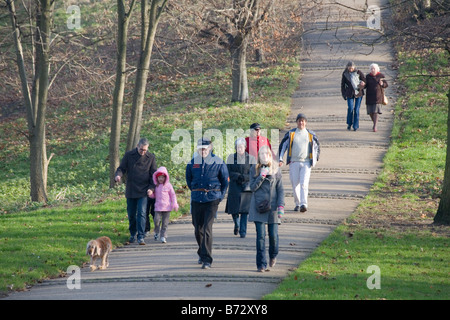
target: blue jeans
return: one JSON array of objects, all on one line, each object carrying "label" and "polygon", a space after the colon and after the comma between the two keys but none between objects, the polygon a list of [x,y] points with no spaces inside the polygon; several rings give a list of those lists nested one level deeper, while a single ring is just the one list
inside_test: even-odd
[{"label": "blue jeans", "polygon": [[[266,223],[260,222],[255,221],[256,231],[256,245],[257,249],[256,260],[257,268],[260,269],[260,268],[265,269],[267,268],[267,262],[265,246],[265,238],[266,234],[265,229]],[[278,254],[278,244],[279,240],[278,231],[278,224],[267,224],[268,228],[269,240],[269,258],[274,259]]]},{"label": "blue jeans", "polygon": [[354,131],[355,130],[359,129],[359,121],[360,107],[362,99],[362,95],[361,97],[355,98],[347,98],[347,103],[348,107],[347,114],[347,123],[349,129],[353,124]]},{"label": "blue jeans", "polygon": [[146,214],[147,204],[147,196],[140,198],[127,198],[127,210],[129,222],[129,226],[130,236],[134,238],[137,232],[137,240],[144,239],[145,235]]},{"label": "blue jeans", "polygon": [[[247,223],[248,213],[242,213],[238,214],[232,214],[232,216],[234,223],[234,227],[235,229],[239,229],[239,233],[241,237],[245,237],[246,236],[247,228]],[[240,215],[240,219],[239,217]]]}]

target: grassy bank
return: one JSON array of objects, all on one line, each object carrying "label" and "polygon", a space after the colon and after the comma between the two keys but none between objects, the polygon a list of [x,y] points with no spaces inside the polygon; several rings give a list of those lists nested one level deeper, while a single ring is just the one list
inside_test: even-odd
[{"label": "grassy bank", "polygon": [[[123,186],[110,190],[108,175],[108,130],[110,109],[100,103],[92,104],[92,108],[76,105],[59,107],[48,119],[48,153],[56,153],[50,162],[48,182],[49,204],[29,203],[28,168],[28,146],[25,139],[11,133],[27,129],[24,120],[20,118],[0,123],[0,132],[2,151],[0,155],[0,274],[0,295],[12,290],[22,290],[38,281],[64,274],[69,265],[82,265],[89,260],[84,251],[88,240],[102,236],[109,236],[117,247],[128,239],[128,224]],[[184,78],[160,84],[149,91],[141,135],[150,140],[150,151],[155,153],[158,166],[166,166],[171,176],[171,182],[176,190],[180,209],[175,215],[185,214],[189,207],[188,194],[185,187],[185,164],[176,164],[171,161],[171,150],[178,142],[171,139],[172,133],[177,129],[182,129],[189,133],[194,146],[194,121],[200,121],[203,132],[214,128],[225,137],[227,128],[245,134],[251,123],[258,121],[267,129],[283,128],[290,109],[291,97],[298,82],[299,68],[297,63],[283,63],[272,66],[255,66],[249,68],[249,84],[252,102],[246,104],[230,103],[231,74],[227,71],[219,71],[215,74]],[[233,146],[224,145],[221,152],[223,157],[234,151]],[[127,126],[124,125],[122,136],[124,150]],[[217,142],[217,150],[221,151]]]},{"label": "grassy bank", "polygon": [[[333,232],[279,287],[276,291],[266,296],[266,299],[397,299],[441,299],[446,300],[450,299],[449,260],[450,231],[448,227],[437,227],[432,225],[437,206],[445,167],[447,103],[446,93],[449,84],[446,78],[427,78],[414,76],[421,70],[432,68],[448,68],[448,54],[438,51],[430,51],[426,54],[399,53],[399,80],[403,91],[395,107],[395,119],[391,145],[385,157],[383,170],[367,197],[361,202],[355,213]],[[378,275],[379,289],[374,288]],[[371,266],[378,266],[378,271],[371,270]]]}]

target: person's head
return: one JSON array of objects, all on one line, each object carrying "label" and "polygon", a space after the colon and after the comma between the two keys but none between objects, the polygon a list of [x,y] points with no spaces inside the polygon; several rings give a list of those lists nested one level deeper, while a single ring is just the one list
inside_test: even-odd
[{"label": "person's head", "polygon": [[380,70],[379,65],[375,63],[374,63],[370,65],[370,72],[372,75],[376,75]]},{"label": "person's head", "polygon": [[239,155],[243,155],[245,154],[246,144],[246,140],[243,138],[238,138],[235,142],[235,147],[236,151]]},{"label": "person's head", "polygon": [[301,113],[299,114],[298,114],[296,119],[297,127],[298,129],[302,130],[306,128],[307,119],[305,115]]},{"label": "person's head", "polygon": [[356,70],[356,67],[353,61],[349,61],[347,64],[347,70],[350,72],[352,72]]},{"label": "person's head", "polygon": [[166,180],[166,176],[163,172],[159,172],[156,174],[157,182],[160,184],[164,184]]},{"label": "person's head", "polygon": [[198,140],[197,149],[198,152],[201,157],[206,158],[209,154],[212,149],[212,145],[211,140],[210,140],[206,138],[203,138]]},{"label": "person's head", "polygon": [[262,165],[269,166],[271,166],[272,162],[272,153],[270,149],[267,145],[265,145],[261,147],[258,152],[258,163]]},{"label": "person's head", "polygon": [[145,155],[145,154],[148,150],[149,144],[148,140],[145,138],[141,138],[139,141],[137,146],[138,152],[141,156]]},{"label": "person's head", "polygon": [[274,174],[276,173],[278,169],[278,165],[277,161],[274,161],[273,156],[273,154],[269,146],[265,145],[259,149],[257,162],[255,168],[255,172],[256,176],[260,174],[261,167],[268,167],[269,169],[269,174]]},{"label": "person's head", "polygon": [[260,133],[261,127],[259,123],[253,123],[250,127],[250,135],[253,137],[260,136]]}]

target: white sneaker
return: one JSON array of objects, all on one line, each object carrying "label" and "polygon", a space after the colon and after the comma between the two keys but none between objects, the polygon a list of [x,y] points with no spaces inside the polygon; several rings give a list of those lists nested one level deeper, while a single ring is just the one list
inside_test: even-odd
[{"label": "white sneaker", "polygon": [[160,237],[161,243],[166,243],[167,242],[165,237],[161,237],[161,239]]}]

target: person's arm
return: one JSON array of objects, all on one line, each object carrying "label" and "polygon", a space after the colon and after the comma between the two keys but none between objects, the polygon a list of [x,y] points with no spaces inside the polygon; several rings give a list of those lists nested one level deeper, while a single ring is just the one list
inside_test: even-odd
[{"label": "person's arm", "polygon": [[147,192],[148,196],[149,196],[153,193],[155,189],[155,185],[153,179],[153,175],[157,170],[156,158],[154,154],[151,154],[153,159],[152,160],[149,171],[149,181],[150,181]]},{"label": "person's arm", "polygon": [[115,180],[116,182],[120,182],[123,175],[127,172],[128,162],[128,156],[129,155],[125,154],[121,161],[121,162],[115,173]]},{"label": "person's arm", "polygon": [[221,196],[221,200],[223,200],[227,190],[229,182],[229,176],[227,167],[225,163],[222,163],[221,166],[219,173],[219,180],[221,184],[221,191],[222,195]]}]

